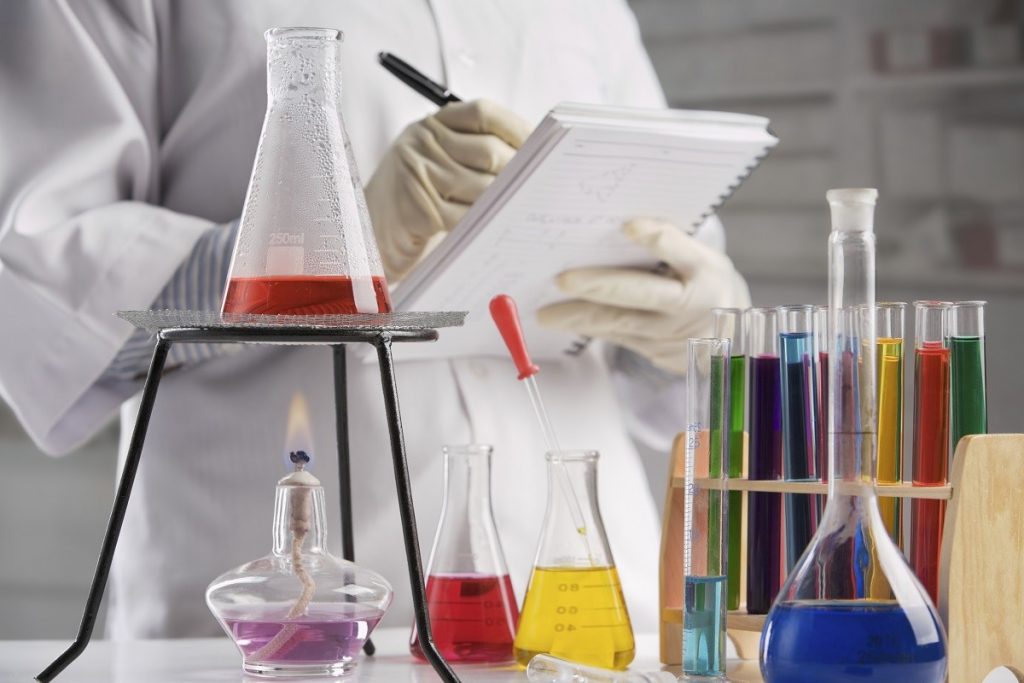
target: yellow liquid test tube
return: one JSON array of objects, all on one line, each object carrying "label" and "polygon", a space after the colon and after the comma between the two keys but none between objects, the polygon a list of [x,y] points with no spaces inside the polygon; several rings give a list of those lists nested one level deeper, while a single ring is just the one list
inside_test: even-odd
[{"label": "yellow liquid test tube", "polygon": [[[877,456],[876,477],[879,485],[898,484],[902,479],[903,453],[903,330],[905,303],[878,303],[877,314],[878,337],[877,342]],[[879,508],[884,523],[892,539],[898,546],[902,546],[901,499],[882,496],[879,500]]]},{"label": "yellow liquid test tube", "polygon": [[535,655],[544,653],[583,664],[618,670],[625,669],[634,658],[636,645],[616,568],[604,566],[580,568],[534,567],[520,619],[520,623],[514,644],[515,658],[520,665],[526,666]]}]

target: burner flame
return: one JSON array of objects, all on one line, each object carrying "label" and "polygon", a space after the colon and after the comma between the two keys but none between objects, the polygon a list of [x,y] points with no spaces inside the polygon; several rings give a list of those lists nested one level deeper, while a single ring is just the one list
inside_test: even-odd
[{"label": "burner flame", "polygon": [[294,469],[297,463],[293,454],[302,453],[305,457],[307,469],[312,464],[314,451],[311,425],[307,401],[302,393],[297,391],[293,394],[290,405],[288,417],[286,438],[284,444],[284,460],[290,469]]}]

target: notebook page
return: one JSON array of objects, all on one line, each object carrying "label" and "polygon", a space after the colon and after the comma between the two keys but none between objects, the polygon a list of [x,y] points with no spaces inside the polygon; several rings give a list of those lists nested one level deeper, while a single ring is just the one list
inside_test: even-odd
[{"label": "notebook page", "polygon": [[695,137],[601,127],[576,127],[569,129],[543,161],[499,207],[491,206],[486,228],[480,230],[427,282],[396,297],[401,310],[469,310],[466,327],[443,331],[443,344],[402,346],[400,357],[475,355],[504,355],[505,351],[487,313],[488,301],[497,293],[508,293],[517,300],[532,354],[538,358],[560,357],[573,339],[568,334],[542,329],[534,323],[534,312],[544,304],[565,298],[553,285],[555,275],[570,268],[600,265],[653,267],[655,259],[647,251],[630,243],[621,233],[621,223],[636,216],[662,217],[692,232],[710,206],[715,205],[767,146],[763,140],[708,140]]}]

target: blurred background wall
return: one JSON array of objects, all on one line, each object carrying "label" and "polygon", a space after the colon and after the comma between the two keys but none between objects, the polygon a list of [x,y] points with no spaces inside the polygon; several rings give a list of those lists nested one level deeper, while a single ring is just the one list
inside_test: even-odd
[{"label": "blurred background wall", "polygon": [[[824,303],[827,292],[825,250],[829,221],[823,193],[832,186],[877,186],[882,193],[877,218],[879,299],[909,302],[921,299],[987,299],[990,431],[1024,431],[1016,394],[1024,385],[1024,364],[1015,357],[1024,326],[1024,0],[630,0],[671,106],[757,113],[769,116],[781,143],[720,213],[727,229],[730,254],[749,281],[755,304]],[[37,452],[6,408],[0,405],[0,541],[0,638],[71,637],[76,629],[113,491],[116,431],[110,427],[74,456],[54,461]],[[665,461],[653,457],[648,466],[656,501],[664,496]]]}]

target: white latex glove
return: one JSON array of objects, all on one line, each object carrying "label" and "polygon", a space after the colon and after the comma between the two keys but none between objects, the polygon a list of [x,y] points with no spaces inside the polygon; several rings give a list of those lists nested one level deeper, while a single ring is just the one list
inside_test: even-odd
[{"label": "white latex glove", "polygon": [[703,244],[668,222],[651,219],[635,219],[624,224],[623,232],[633,241],[648,248],[656,258],[668,264],[671,270],[667,275],[638,269],[602,267],[574,269],[560,274],[555,281],[561,291],[577,298],[545,306],[538,311],[539,322],[543,325],[609,341],[639,353],[660,368],[678,374],[686,373],[686,340],[691,337],[706,337],[712,334],[711,307],[749,307],[750,299],[746,283],[726,255]]},{"label": "white latex glove", "polygon": [[513,156],[530,132],[530,126],[516,114],[488,99],[448,104],[436,113],[408,126],[391,145],[366,187],[366,196],[386,275],[391,284],[400,280],[423,255],[431,238],[452,228]]}]

